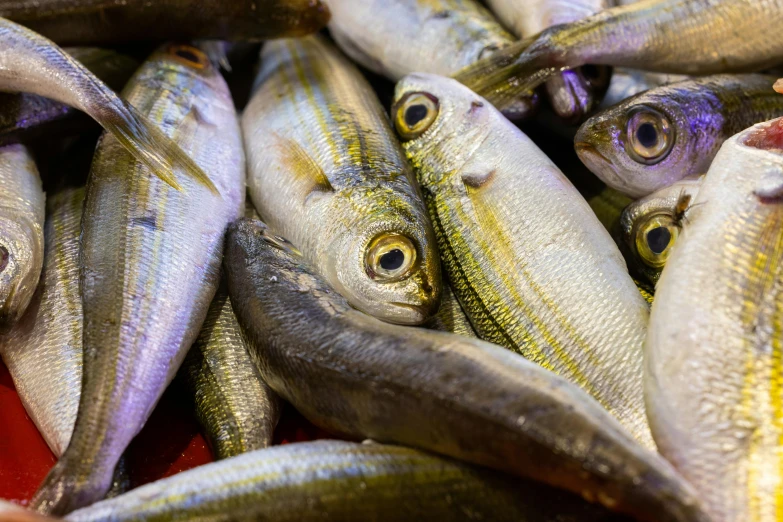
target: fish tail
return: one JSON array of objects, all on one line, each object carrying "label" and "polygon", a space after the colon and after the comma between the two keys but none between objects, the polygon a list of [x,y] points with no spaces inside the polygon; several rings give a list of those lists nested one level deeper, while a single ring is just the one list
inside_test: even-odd
[{"label": "fish tail", "polygon": [[111,475],[105,485],[91,481],[80,480],[68,463],[67,458],[61,458],[48,474],[30,502],[30,508],[42,515],[53,516],[63,516],[75,510],[89,505],[103,498],[111,486]]}]

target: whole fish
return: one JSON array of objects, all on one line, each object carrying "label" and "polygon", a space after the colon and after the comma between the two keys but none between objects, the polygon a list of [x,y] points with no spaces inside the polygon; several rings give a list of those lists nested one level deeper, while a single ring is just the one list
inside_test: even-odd
[{"label": "whole fish", "polygon": [[543,485],[506,476],[407,448],[373,443],[360,444],[340,441],[321,440],[310,442],[289,444],[256,451],[219,462],[208,464],[141,487],[121,497],[105,501],[72,513],[65,519],[74,522],[119,522],[135,520],[216,520],[248,521],[267,520],[298,522],[330,520],[365,522],[424,520],[465,521],[481,520],[543,522],[551,521],[576,522],[608,520],[612,515],[597,507],[588,505],[575,496]]},{"label": "whole fish", "polygon": [[[0,144],[19,142],[22,138],[32,134],[49,136],[55,124],[72,119],[82,113],[71,107],[51,99],[27,93],[18,93],[14,94],[0,93]],[[85,47],[81,48],[68,48],[64,50],[114,90],[122,88],[139,65],[137,61],[132,58],[114,51],[97,48]]]},{"label": "whole fish", "polygon": [[477,336],[475,331],[453,292],[449,284],[444,284],[441,305],[436,315],[427,324],[428,328],[435,330],[448,332],[475,338]]},{"label": "whole fish", "polygon": [[655,286],[680,234],[688,211],[702,183],[702,178],[686,178],[648,196],[633,202],[623,212],[620,223],[621,237],[628,255],[629,264],[634,271]]},{"label": "whole fish", "polygon": [[704,506],[714,522],[745,521],[779,521],[783,510],[783,425],[781,381],[783,302],[783,118],[752,127],[725,142],[704,179],[659,282],[646,346],[647,362],[645,389],[653,432],[663,454],[684,474],[704,498]]},{"label": "whole fish", "polygon": [[249,354],[247,341],[242,333],[231,306],[231,302],[225,289],[221,288],[213,300],[200,334],[187,356],[180,370],[188,389],[195,398],[196,414],[206,433],[216,459],[222,459],[270,446],[280,414],[279,398],[263,381]]},{"label": "whole fish", "polygon": [[[534,36],[551,26],[580,20],[614,5],[608,0],[488,0],[488,4],[504,25],[509,28],[520,38]],[[593,109],[608,86],[610,74],[606,67],[589,66],[584,68],[563,71],[546,82],[546,90],[554,112],[561,118],[569,122],[578,122]]]},{"label": "whole fish", "polygon": [[397,84],[392,116],[405,149],[416,169],[435,229],[449,282],[480,337],[508,348],[579,385],[622,422],[644,446],[654,448],[645,417],[642,384],[642,351],[649,311],[630,278],[616,245],[578,191],[533,142],[485,101],[454,80],[427,74],[412,74]]},{"label": "whole fish", "polygon": [[771,88],[776,78],[770,76],[751,74],[747,75],[717,75],[680,82],[646,91],[594,116],[584,123],[575,136],[575,148],[580,158],[591,171],[609,186],[634,198],[648,195],[686,177],[705,173],[724,140],[751,125],[783,115],[783,98]]},{"label": "whole fish", "polygon": [[[329,30],[341,49],[354,60],[368,69],[396,81],[413,72],[426,72],[448,76],[501,49],[512,45],[516,39],[497,22],[489,11],[476,0],[329,0],[332,13]],[[513,119],[528,117],[535,110],[538,100],[532,91],[520,95],[504,112]]]},{"label": "whole fish", "polygon": [[145,41],[209,39],[244,40],[264,40],[274,38],[303,36],[319,30],[329,21],[329,8],[320,0],[236,0],[231,2],[183,0],[124,0],[120,2],[112,0],[0,0],[0,16],[24,25],[62,45],[102,45]]},{"label": "whole fish", "polygon": [[43,272],[32,302],[27,311],[6,335],[0,336],[0,354],[14,381],[15,387],[26,410],[54,454],[59,457],[68,445],[76,418],[82,381],[82,308],[79,287],[79,237],[84,194],[84,189],[69,189],[48,199],[48,215],[45,226],[45,243]]},{"label": "whole fish", "polygon": [[631,97],[654,88],[691,79],[691,76],[674,74],[656,73],[626,68],[614,68],[612,74],[608,89],[604,95],[598,108],[600,110],[605,110],[626,100]]},{"label": "whole fish", "polygon": [[579,388],[510,351],[480,340],[442,332],[387,324],[356,310],[308,267],[288,242],[268,230],[263,223],[244,219],[229,227],[225,263],[230,293],[239,322],[249,336],[264,380],[308,419],[329,432],[416,447],[540,481],[581,494],[585,498],[645,520],[670,521],[705,520],[689,488],[662,458],[638,445],[613,417]]},{"label": "whole fish", "polygon": [[262,66],[256,81],[257,89],[242,117],[245,145],[248,155],[248,187],[254,204],[262,218],[280,234],[290,239],[329,282],[357,308],[391,322],[419,325],[437,312],[441,291],[440,265],[434,235],[412,173],[375,94],[356,68],[323,38],[312,37],[268,43],[262,50]]},{"label": "whole fish", "polygon": [[[214,191],[215,187],[197,164],[154,124],[144,117],[129,103],[118,96],[74,58],[45,38],[4,18],[0,18],[0,91],[31,93],[57,101],[85,112],[109,132],[137,159],[145,164],[159,177],[173,187],[180,188],[173,172],[184,173]],[[182,56],[182,60],[189,60],[188,56]]]},{"label": "whole fish", "polygon": [[549,27],[538,36],[508,47],[462,71],[455,77],[500,108],[509,104],[521,93],[536,87],[563,69],[591,64],[630,67],[649,71],[690,75],[756,71],[783,62],[783,41],[777,36],[783,21],[783,0],[644,0],[629,5],[614,7],[579,21]]},{"label": "whole fish", "polygon": [[188,179],[183,192],[177,191],[151,175],[148,168],[129,154],[112,135],[104,134],[99,144],[88,183],[82,227],[81,284],[84,315],[84,357],[82,394],[72,441],[30,503],[42,513],[62,514],[101,499],[109,487],[114,466],[131,439],[139,432],[197,336],[217,288],[225,226],[239,216],[244,207],[244,160],[237,116],[227,85],[203,53],[190,46],[168,45],[151,56],[133,77],[123,93],[189,153],[216,183],[220,196]]},{"label": "whole fish", "polygon": [[43,265],[44,251],[44,237],[43,230],[45,215],[45,197],[36,165],[27,148],[21,145],[9,145],[0,148],[0,326],[8,326],[20,318],[27,308],[35,292]]}]

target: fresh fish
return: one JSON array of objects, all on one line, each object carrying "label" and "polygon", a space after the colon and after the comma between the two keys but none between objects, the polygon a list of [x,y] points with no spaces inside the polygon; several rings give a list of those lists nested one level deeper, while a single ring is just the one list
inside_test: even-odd
[{"label": "fresh fish", "polygon": [[713,522],[756,521],[779,521],[783,510],[783,424],[781,380],[783,305],[783,126],[783,118],[752,127],[725,142],[699,189],[659,282],[646,346],[647,364],[645,390],[653,432],[663,454],[685,475],[698,491]]},{"label": "fresh fish", "polygon": [[608,89],[604,96],[598,109],[605,110],[626,100],[631,97],[654,88],[691,79],[691,76],[674,74],[656,73],[626,68],[614,68]]},{"label": "fresh fish", "polygon": [[[488,4],[504,25],[509,28],[520,38],[534,36],[551,26],[580,20],[608,8],[614,4],[609,0],[488,0]],[[555,113],[561,118],[569,122],[578,122],[592,110],[609,84],[610,71],[604,67],[587,66],[587,67],[564,71],[546,81],[546,90]]]},{"label": "fresh fish", "polygon": [[581,494],[584,498],[649,521],[706,521],[690,489],[662,458],[638,445],[613,417],[579,388],[510,351],[480,340],[442,332],[387,324],[356,310],[307,267],[288,242],[268,230],[260,221],[241,220],[229,228],[225,261],[229,290],[239,322],[250,337],[263,379],[310,421],[333,433],[416,447],[540,481]]},{"label": "fresh fish", "polygon": [[214,0],[124,0],[120,2],[113,0],[0,0],[0,16],[24,25],[62,45],[102,45],[145,41],[209,39],[240,40],[264,40],[274,38],[303,36],[319,30],[329,21],[329,8],[320,0],[236,0],[229,2]]},{"label": "fresh fish", "polygon": [[26,410],[55,455],[60,456],[68,445],[76,418],[81,390],[82,360],[82,308],[79,287],[79,237],[84,193],[84,189],[70,189],[49,198],[45,234],[44,267],[37,290],[27,311],[6,335],[0,336],[0,354],[14,381],[15,387]]},{"label": "fresh fish", "polygon": [[590,64],[630,67],[649,71],[690,75],[756,71],[783,62],[783,40],[778,37],[779,29],[783,23],[783,0],[645,0],[630,5],[614,7],[577,22],[552,26],[538,36],[508,47],[462,71],[455,77],[500,108],[512,103],[521,92],[528,92],[565,68],[572,68]]},{"label": "fresh fish", "polygon": [[218,285],[225,226],[244,210],[244,160],[237,116],[227,85],[203,53],[190,46],[172,45],[161,48],[136,73],[123,93],[189,153],[215,182],[220,197],[187,178],[184,192],[175,191],[151,175],[149,169],[126,152],[115,138],[105,134],[99,144],[88,184],[82,228],[81,279],[84,313],[84,376],[79,411],[71,443],[30,503],[42,513],[62,514],[101,499],[109,487],[115,463],[133,437],[139,432],[198,334]]},{"label": "fresh fish", "polygon": [[267,43],[262,52],[262,67],[256,82],[258,88],[241,118],[248,157],[248,186],[254,205],[270,226],[293,242],[328,281],[357,308],[387,321],[419,325],[437,312],[441,291],[440,267],[434,235],[412,173],[390,127],[387,114],[357,69],[320,36],[303,39]]},{"label": "fresh fish", "polygon": [[675,243],[679,236],[688,211],[702,183],[702,178],[686,178],[672,185],[634,202],[625,209],[622,215],[620,225],[622,240],[630,258],[629,263],[633,270],[654,286],[657,282]]},{"label": "fresh fish", "polygon": [[443,294],[440,308],[437,313],[427,325],[431,329],[441,331],[449,332],[470,337],[477,337],[475,331],[453,292],[448,284],[444,284],[443,289]]},{"label": "fresh fish", "polygon": [[[18,93],[14,94],[0,93],[0,144],[19,142],[21,138],[34,133],[38,135],[43,134],[49,137],[53,124],[72,119],[82,113],[71,107],[51,99],[27,93]],[[87,47],[83,48],[68,48],[64,50],[114,90],[122,88],[139,65],[134,59],[110,50]]]},{"label": "fresh fish", "polygon": [[216,459],[223,459],[253,450],[265,448],[270,445],[279,418],[281,405],[277,396],[263,381],[249,354],[247,342],[238,324],[226,291],[221,288],[213,300],[198,339],[187,355],[180,371],[189,390],[195,399],[197,417],[204,428]]},{"label": "fresh fish", "polygon": [[467,521],[481,520],[543,522],[547,521],[580,522],[607,520],[612,516],[601,509],[588,505],[576,496],[535,483],[509,477],[407,448],[373,443],[360,444],[340,441],[321,440],[273,447],[196,468],[139,488],[119,498],[101,502],[71,514],[65,519],[74,522],[119,522],[135,520],[209,520],[303,522],[329,520],[365,522],[424,520]]},{"label": "fresh fish", "polygon": [[654,448],[645,417],[642,384],[643,345],[649,309],[635,288],[616,245],[577,190],[535,144],[490,105],[456,81],[432,75],[414,74],[398,83],[391,114],[406,151],[416,169],[437,235],[445,270],[454,291],[480,337],[506,347],[581,386],[625,425],[644,446]]},{"label": "fresh fish", "polygon": [[[396,81],[413,72],[427,72],[446,76],[456,73],[474,62],[514,43],[516,39],[501,26],[487,9],[475,0],[330,0],[329,5],[332,12],[332,19],[329,25],[330,32],[343,51],[354,60],[368,69]],[[520,95],[506,110],[508,117],[518,119],[528,116],[534,111],[538,101],[532,91]]]},{"label": "fresh fish", "polygon": [[155,125],[143,116],[129,103],[119,97],[75,59],[48,40],[34,32],[0,17],[0,92],[22,92],[39,95],[65,104],[87,113],[109,132],[136,158],[145,164],[159,177],[173,187],[180,188],[174,177],[174,171],[186,174],[214,191],[215,187],[198,165]]},{"label": "fresh fish", "polygon": [[8,326],[20,318],[27,308],[34,294],[42,269],[44,254],[44,241],[43,228],[45,216],[45,197],[36,165],[28,150],[23,145],[11,145],[0,148],[0,326]]},{"label": "fresh fish", "polygon": [[657,88],[635,96],[593,117],[583,124],[575,138],[575,148],[580,158],[591,171],[609,186],[634,198],[648,195],[686,177],[705,173],[724,140],[754,124],[783,115],[783,98],[772,90],[774,77],[754,74],[744,75],[719,75],[689,80]]}]

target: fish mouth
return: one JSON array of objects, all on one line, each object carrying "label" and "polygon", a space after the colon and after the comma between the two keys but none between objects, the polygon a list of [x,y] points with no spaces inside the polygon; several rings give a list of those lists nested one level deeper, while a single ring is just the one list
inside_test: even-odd
[{"label": "fish mouth", "polygon": [[393,316],[389,316],[386,320],[395,324],[410,325],[415,325],[423,323],[426,320],[432,315],[430,312],[431,307],[421,304],[413,304],[401,302],[389,302],[396,308],[400,308],[412,312],[412,314],[394,314]]},{"label": "fish mouth", "polygon": [[612,163],[602,154],[601,154],[595,146],[587,142],[578,142],[574,144],[575,151],[579,154],[586,154],[589,156],[593,156],[600,161],[608,164]]}]

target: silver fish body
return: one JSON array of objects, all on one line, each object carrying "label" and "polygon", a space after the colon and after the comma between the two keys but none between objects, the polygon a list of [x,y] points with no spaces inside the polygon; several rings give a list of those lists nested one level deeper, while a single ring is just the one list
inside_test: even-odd
[{"label": "silver fish body", "polygon": [[45,247],[43,272],[31,305],[26,312],[7,334],[0,336],[0,355],[9,370],[22,403],[54,454],[59,457],[68,445],[76,418],[81,390],[82,362],[82,308],[79,287],[79,237],[84,194],[84,189],[68,189],[50,198],[47,204],[49,212],[45,226]]},{"label": "silver fish body", "polygon": [[215,194],[193,180],[185,180],[185,191],[174,190],[156,177],[107,133],[99,143],[88,184],[82,225],[81,282],[84,312],[84,355],[82,396],[72,441],[31,502],[42,513],[61,514],[101,499],[108,490],[115,465],[131,439],[139,432],[196,338],[218,286],[224,227],[242,213],[244,198],[244,159],[238,120],[227,85],[205,55],[193,47],[172,45],[161,48],[139,69],[123,93],[189,153],[213,179],[221,195]]},{"label": "silver fish body", "polygon": [[437,311],[441,290],[440,266],[434,235],[412,173],[377,98],[356,68],[326,41],[315,36],[303,39],[271,42],[264,47],[256,91],[242,117],[245,145],[248,155],[248,186],[252,200],[264,221],[296,245],[310,261],[355,307],[391,322],[420,325]]},{"label": "silver fish body", "polygon": [[783,118],[752,127],[726,141],[704,179],[657,286],[646,350],[647,355],[646,392],[652,430],[662,452],[697,489],[713,522],[744,521],[778,521],[783,507],[783,364],[783,199]]},{"label": "silver fish body", "polygon": [[27,148],[21,145],[11,145],[0,148],[0,326],[12,324],[25,312],[35,292],[43,266],[44,250],[44,238],[43,229],[45,214],[45,197],[36,165]]}]

